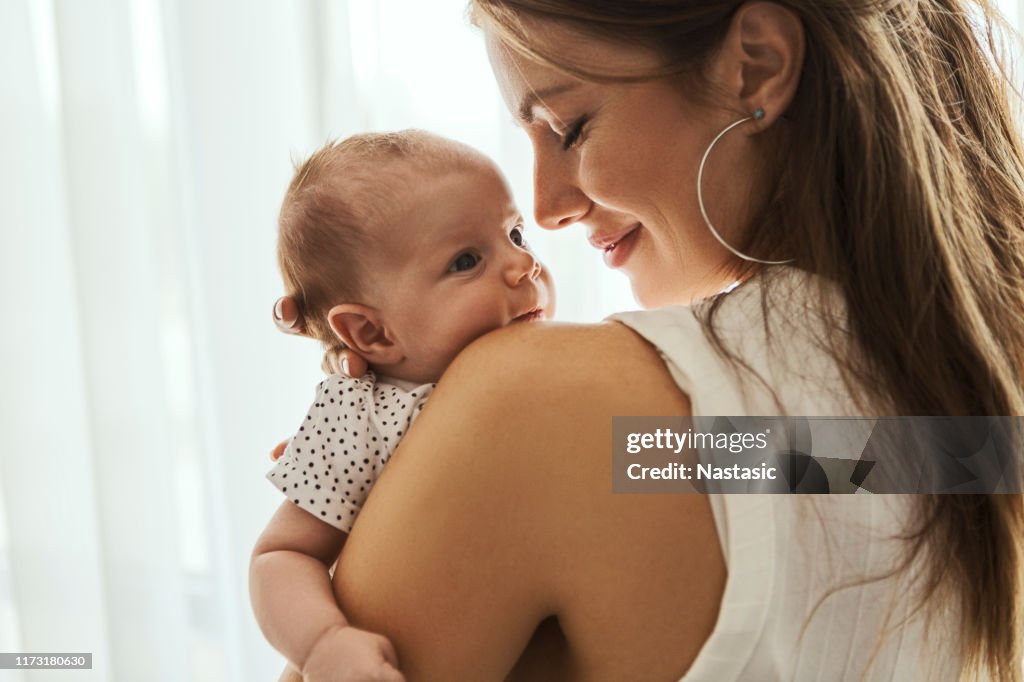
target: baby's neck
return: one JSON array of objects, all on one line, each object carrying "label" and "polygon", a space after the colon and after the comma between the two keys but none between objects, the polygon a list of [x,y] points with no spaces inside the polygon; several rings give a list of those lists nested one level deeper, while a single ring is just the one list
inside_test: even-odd
[{"label": "baby's neck", "polygon": [[394,365],[384,366],[370,365],[369,369],[373,371],[379,380],[383,380],[404,389],[407,389],[426,384],[435,383],[439,380],[439,377],[426,377],[417,375]]},{"label": "baby's neck", "polygon": [[377,381],[396,386],[405,391],[410,391],[426,383],[434,383],[432,382],[420,382],[412,381],[382,374],[377,374]]}]

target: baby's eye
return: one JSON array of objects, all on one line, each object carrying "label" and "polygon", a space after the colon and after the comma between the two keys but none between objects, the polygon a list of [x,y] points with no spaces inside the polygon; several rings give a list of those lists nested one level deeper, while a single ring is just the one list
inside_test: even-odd
[{"label": "baby's eye", "polygon": [[510,239],[516,246],[521,247],[525,247],[526,241],[521,227],[517,226],[511,230],[510,235]]},{"label": "baby's eye", "polygon": [[459,255],[449,268],[448,272],[464,272],[472,269],[479,263],[480,259],[475,253],[467,252]]}]

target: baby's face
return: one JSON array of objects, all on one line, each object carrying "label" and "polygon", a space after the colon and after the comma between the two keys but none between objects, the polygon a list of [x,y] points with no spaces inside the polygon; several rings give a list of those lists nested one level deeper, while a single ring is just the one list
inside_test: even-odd
[{"label": "baby's face", "polygon": [[412,178],[411,192],[396,215],[401,217],[383,231],[380,252],[370,256],[372,286],[388,333],[400,344],[406,359],[396,368],[404,378],[421,381],[436,381],[457,354],[475,339],[489,331],[514,323],[542,320],[554,313],[554,291],[551,278],[525,242],[523,222],[505,181],[492,165]]}]

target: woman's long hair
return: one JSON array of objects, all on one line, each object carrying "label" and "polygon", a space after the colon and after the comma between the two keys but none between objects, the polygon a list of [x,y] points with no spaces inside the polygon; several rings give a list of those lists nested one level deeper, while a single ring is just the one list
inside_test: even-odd
[{"label": "woman's long hair", "polygon": [[[768,173],[774,180],[756,231],[742,247],[762,259],[796,258],[796,265],[840,286],[848,307],[847,329],[861,352],[848,353],[849,342],[837,337],[828,341],[852,394],[866,414],[915,415],[1024,415],[1024,159],[996,28],[1009,29],[986,0],[779,0],[799,16],[805,29],[806,53],[799,87],[786,114]],[[963,671],[1011,681],[1021,680],[1024,499],[1020,494],[995,495],[920,495],[906,534],[906,563],[924,561],[920,606],[939,594],[959,605]],[[665,59],[664,69],[647,77],[678,74],[699,84],[702,68],[721,41],[741,0],[472,0],[473,20],[519,52],[587,81],[624,80],[572,62],[532,37],[523,19],[556,20],[593,37],[656,49]]]}]

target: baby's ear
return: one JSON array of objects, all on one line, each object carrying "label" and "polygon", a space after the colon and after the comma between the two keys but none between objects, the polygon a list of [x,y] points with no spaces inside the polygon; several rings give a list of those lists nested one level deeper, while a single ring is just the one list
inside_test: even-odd
[{"label": "baby's ear", "polygon": [[333,307],[328,313],[328,321],[336,337],[350,349],[372,364],[387,365],[397,363],[402,359],[401,352],[388,333],[377,310],[360,304],[341,304]]}]

